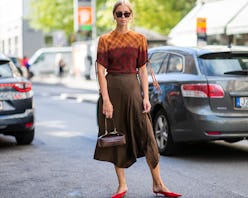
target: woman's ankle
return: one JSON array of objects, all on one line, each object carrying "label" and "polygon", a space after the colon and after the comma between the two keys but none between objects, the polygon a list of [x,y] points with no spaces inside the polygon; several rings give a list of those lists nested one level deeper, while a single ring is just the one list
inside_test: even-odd
[{"label": "woman's ankle", "polygon": [[156,192],[162,191],[165,192],[170,192],[168,188],[162,183],[157,183],[155,184],[154,182],[153,187],[153,191]]},{"label": "woman's ankle", "polygon": [[115,193],[119,193],[124,192],[128,190],[127,184],[121,184],[123,185],[119,185],[117,189],[117,192]]}]

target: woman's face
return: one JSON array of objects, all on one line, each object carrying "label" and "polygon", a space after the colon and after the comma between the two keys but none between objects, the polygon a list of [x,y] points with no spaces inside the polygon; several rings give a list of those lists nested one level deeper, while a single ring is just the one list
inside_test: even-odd
[{"label": "woman's face", "polygon": [[116,9],[114,13],[114,18],[116,21],[117,22],[117,26],[127,26],[132,17],[132,14],[128,7],[125,5],[119,5]]}]

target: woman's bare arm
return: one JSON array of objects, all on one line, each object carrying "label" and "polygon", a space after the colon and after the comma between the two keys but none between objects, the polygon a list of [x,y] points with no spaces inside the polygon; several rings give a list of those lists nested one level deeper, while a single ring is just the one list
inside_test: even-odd
[{"label": "woman's bare arm", "polygon": [[98,79],[100,90],[101,96],[102,94],[103,104],[103,113],[106,117],[107,118],[112,118],[113,112],[113,107],[109,97],[107,85],[107,81],[105,75],[105,67],[102,65],[101,64],[97,63],[97,73]]},{"label": "woman's bare arm", "polygon": [[139,77],[141,82],[141,86],[143,91],[143,106],[144,110],[143,112],[145,113],[150,112],[151,106],[149,101],[148,88],[148,76],[147,71],[146,64],[142,66],[141,66],[138,71]]}]

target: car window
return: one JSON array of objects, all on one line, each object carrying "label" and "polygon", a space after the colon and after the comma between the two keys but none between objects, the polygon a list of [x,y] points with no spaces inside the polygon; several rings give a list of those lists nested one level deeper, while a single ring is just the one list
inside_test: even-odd
[{"label": "car window", "polygon": [[13,62],[9,62],[10,68],[12,72],[12,76],[14,77],[18,77],[22,76],[21,73],[19,69],[21,69],[20,66],[18,70],[18,68]]},{"label": "car window", "polygon": [[168,67],[167,72],[182,72],[183,70],[183,58],[180,56],[173,54],[171,54],[168,61]]},{"label": "car window", "polygon": [[164,63],[168,54],[165,52],[154,52],[150,58],[151,65],[153,69],[155,74],[158,74],[162,65],[164,65]]},{"label": "car window", "polygon": [[9,57],[16,67],[17,67],[21,68],[22,66],[19,58],[17,57]]},{"label": "car window", "polygon": [[168,54],[163,61],[160,68],[159,73],[166,73],[168,62]]},{"label": "car window", "polygon": [[12,77],[12,71],[10,67],[9,63],[3,62],[5,63],[0,63],[0,78],[5,78]]},{"label": "car window", "polygon": [[231,55],[221,54],[223,55],[219,54],[216,56],[204,56],[201,60],[203,64],[201,64],[205,67],[203,69],[206,75],[223,75],[228,73],[229,72],[248,70],[248,54],[246,55],[241,55],[235,54],[236,55]]}]

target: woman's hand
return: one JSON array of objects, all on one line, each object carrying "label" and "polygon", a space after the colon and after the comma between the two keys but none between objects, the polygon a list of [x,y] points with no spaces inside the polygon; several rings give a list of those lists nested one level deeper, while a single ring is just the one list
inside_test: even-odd
[{"label": "woman's hand", "polygon": [[103,101],[103,113],[106,117],[107,118],[112,118],[113,114],[113,107],[112,103],[108,100],[107,101]]},{"label": "woman's hand", "polygon": [[143,101],[143,110],[144,108],[143,113],[149,113],[151,109],[151,105],[149,99],[144,98]]}]

